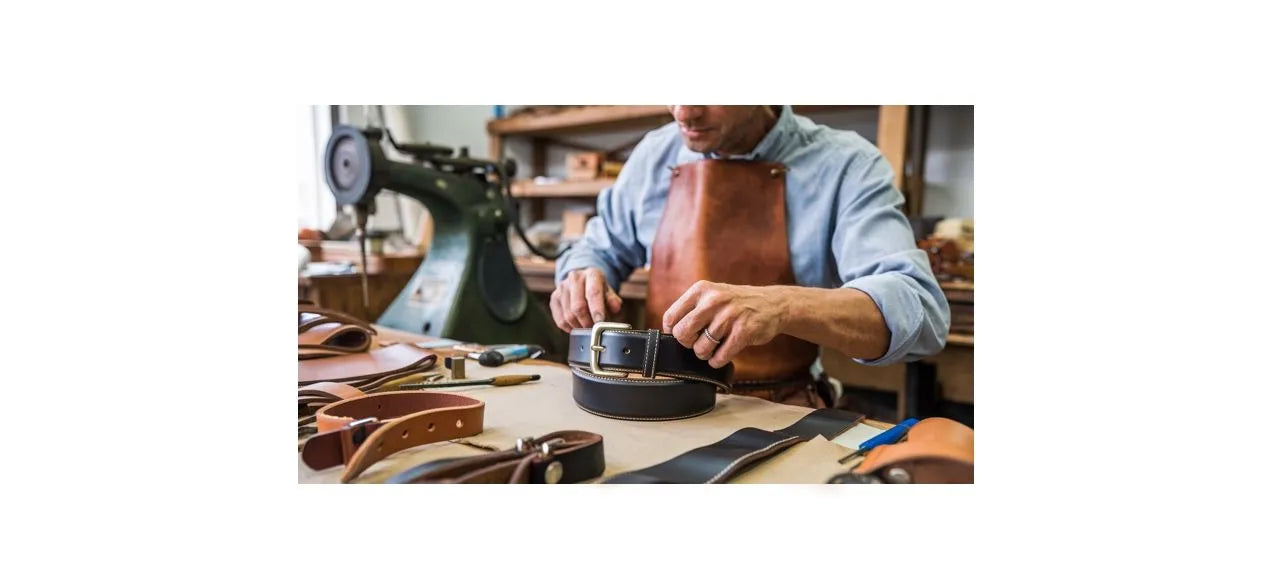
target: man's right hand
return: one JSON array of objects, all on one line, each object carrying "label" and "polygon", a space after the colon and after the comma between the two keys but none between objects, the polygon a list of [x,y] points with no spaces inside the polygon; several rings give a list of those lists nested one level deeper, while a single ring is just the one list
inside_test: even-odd
[{"label": "man's right hand", "polygon": [[568,333],[573,329],[590,327],[596,322],[605,321],[608,314],[617,314],[621,311],[622,300],[608,284],[602,271],[595,268],[584,268],[569,272],[557,286],[550,298],[550,307],[557,326]]}]

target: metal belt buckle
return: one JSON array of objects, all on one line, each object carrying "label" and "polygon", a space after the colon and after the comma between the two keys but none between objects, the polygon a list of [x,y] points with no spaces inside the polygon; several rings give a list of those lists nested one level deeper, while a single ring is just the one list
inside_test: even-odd
[{"label": "metal belt buckle", "polygon": [[353,431],[351,438],[354,445],[361,445],[367,439],[367,435],[362,427],[358,432],[354,429],[376,422],[376,417],[366,417],[346,424],[340,429],[344,431]]},{"label": "metal belt buckle", "polygon": [[602,333],[606,330],[627,330],[632,328],[631,324],[607,322],[599,322],[592,325],[590,347],[591,352],[589,356],[590,366],[590,371],[594,374],[610,377],[627,377],[627,372],[609,371],[601,369],[599,365],[599,359],[600,353],[604,351],[605,347],[601,344]]}]

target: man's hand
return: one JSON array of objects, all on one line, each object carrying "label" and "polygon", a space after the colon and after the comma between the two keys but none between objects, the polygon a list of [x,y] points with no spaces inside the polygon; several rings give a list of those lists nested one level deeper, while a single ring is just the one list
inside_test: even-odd
[{"label": "man's hand", "polygon": [[608,284],[602,271],[595,268],[586,268],[572,271],[557,285],[550,298],[550,305],[554,320],[558,327],[567,332],[575,328],[591,327],[595,322],[605,321],[608,314],[617,314],[621,311],[622,300]]},{"label": "man's hand", "polygon": [[[674,335],[681,344],[694,350],[698,357],[710,361],[712,368],[721,368],[747,346],[765,344],[778,335],[787,313],[787,288],[778,286],[764,287],[733,285],[708,282],[704,280],[693,284],[665,313],[663,319],[663,331]],[[721,341],[718,345],[703,334],[705,328],[715,340]]]}]

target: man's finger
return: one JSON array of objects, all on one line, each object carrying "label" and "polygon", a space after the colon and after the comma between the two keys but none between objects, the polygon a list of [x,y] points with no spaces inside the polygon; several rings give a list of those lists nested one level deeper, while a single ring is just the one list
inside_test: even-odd
[{"label": "man's finger", "polygon": [[574,327],[590,327],[592,324],[589,310],[584,292],[584,282],[581,276],[575,276],[571,283],[567,285],[568,293],[568,300],[565,305],[568,317]]},{"label": "man's finger", "polygon": [[673,327],[691,311],[696,307],[703,286],[700,282],[694,284],[688,289],[668,308],[663,317],[663,333],[673,333]]},{"label": "man's finger", "polygon": [[560,303],[561,307],[561,314],[566,328],[566,332],[570,332],[576,325],[575,318],[571,311],[570,294],[567,287],[565,287],[561,295]]},{"label": "man's finger", "polygon": [[558,293],[553,293],[549,302],[551,312],[553,316],[553,320],[557,327],[564,331],[568,332],[568,326],[564,321],[561,306],[562,294]]},{"label": "man's finger", "polygon": [[695,339],[694,350],[698,357],[703,360],[709,360],[721,344],[725,343],[732,320],[728,320],[732,312],[727,308],[721,308],[717,314],[706,327],[707,332],[716,340],[714,341],[705,336],[700,331],[699,336]]},{"label": "man's finger", "polygon": [[726,337],[722,339],[722,343],[716,350],[713,357],[709,360],[709,364],[714,368],[721,368],[727,364],[742,350],[748,345],[747,331],[737,324],[733,324],[730,328]]},{"label": "man's finger", "polygon": [[715,307],[697,307],[687,314],[673,326],[671,334],[676,337],[679,342],[686,347],[693,348],[701,335],[702,330],[710,323],[719,308]]},{"label": "man's finger", "polygon": [[622,304],[622,300],[618,294],[610,287],[607,287],[607,293],[606,300],[608,308],[611,313],[616,314],[621,311]]},{"label": "man's finger", "polygon": [[605,320],[605,294],[604,290],[607,286],[602,273],[595,271],[589,271],[585,277],[585,293],[589,310],[593,323],[600,322]]}]

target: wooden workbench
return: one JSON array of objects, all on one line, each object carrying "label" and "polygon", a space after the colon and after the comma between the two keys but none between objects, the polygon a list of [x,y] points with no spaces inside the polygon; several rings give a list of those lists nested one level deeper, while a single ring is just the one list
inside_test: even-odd
[{"label": "wooden workbench", "polygon": [[[484,431],[477,436],[413,448],[395,454],[372,466],[356,479],[355,483],[380,483],[395,474],[425,462],[443,458],[471,456],[512,447],[516,438],[541,435],[560,430],[584,430],[604,435],[606,463],[605,477],[654,465],[689,450],[717,441],[746,426],[772,430],[786,427],[807,414],[811,409],[774,403],[758,398],[719,394],[716,409],[703,416],[678,421],[658,422],[621,421],[597,416],[579,409],[571,398],[572,378],[567,366],[544,361],[526,361],[492,369],[473,364],[467,366],[467,377],[487,377],[502,374],[538,373],[543,379],[524,385],[498,388],[483,386],[449,389],[486,402]],[[793,447],[733,482],[812,482],[840,471],[834,460],[848,452],[848,448],[820,439]],[[299,483],[338,483],[341,467],[314,472],[299,460]],[[379,327],[379,342],[424,342],[431,338]],[[856,427],[871,434],[889,425],[867,421],[872,430]]]}]

